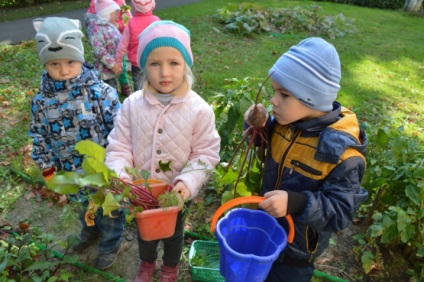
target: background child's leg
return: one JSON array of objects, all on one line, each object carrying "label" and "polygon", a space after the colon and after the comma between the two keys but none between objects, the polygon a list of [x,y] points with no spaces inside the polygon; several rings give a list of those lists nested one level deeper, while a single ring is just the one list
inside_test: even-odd
[{"label": "background child's leg", "polygon": [[114,78],[106,80],[103,81],[108,84],[115,89],[117,89],[117,80]]},{"label": "background child's leg", "polygon": [[127,65],[128,63],[127,56],[124,56],[123,61],[123,69],[119,77],[118,78],[119,83],[121,87],[121,94],[125,96],[129,96],[132,93],[131,88],[129,82],[129,78],[127,70]]},{"label": "background child's leg", "polygon": [[132,65],[131,69],[134,91],[140,90],[141,88],[142,71],[141,70],[139,67],[135,66]]}]

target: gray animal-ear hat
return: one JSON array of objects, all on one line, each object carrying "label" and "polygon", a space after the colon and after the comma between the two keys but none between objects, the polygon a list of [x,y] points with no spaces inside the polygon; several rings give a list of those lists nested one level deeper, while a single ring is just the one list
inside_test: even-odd
[{"label": "gray animal-ear hat", "polygon": [[301,102],[310,108],[325,112],[330,112],[333,108],[333,102],[337,99],[337,94],[340,88],[341,72],[340,60],[337,52],[334,46],[321,38],[314,37],[302,40],[299,44],[292,47],[285,53],[281,56],[269,71],[269,74],[273,80],[286,89]]},{"label": "gray animal-ear hat", "polygon": [[65,59],[73,60],[84,63],[84,49],[82,41],[83,34],[81,30],[81,24],[79,20],[70,19],[62,17],[50,17],[46,18],[38,18],[33,20],[33,25],[36,31],[35,40],[37,45],[37,49],[40,60],[43,65],[52,60]]}]

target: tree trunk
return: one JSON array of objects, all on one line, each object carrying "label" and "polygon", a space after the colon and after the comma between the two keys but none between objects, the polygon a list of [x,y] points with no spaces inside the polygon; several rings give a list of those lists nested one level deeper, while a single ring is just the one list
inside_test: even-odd
[{"label": "tree trunk", "polygon": [[408,12],[419,12],[422,8],[423,0],[405,0],[404,10]]}]

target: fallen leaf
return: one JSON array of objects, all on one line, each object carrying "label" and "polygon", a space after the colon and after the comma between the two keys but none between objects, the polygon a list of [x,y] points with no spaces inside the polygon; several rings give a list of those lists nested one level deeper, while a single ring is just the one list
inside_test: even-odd
[{"label": "fallen leaf", "polygon": [[28,230],[29,228],[29,224],[26,222],[23,222],[19,223],[19,228],[23,230]]},{"label": "fallen leaf", "polygon": [[2,104],[3,107],[9,107],[11,104],[11,102],[9,101],[3,101]]},{"label": "fallen leaf", "polygon": [[62,195],[59,197],[58,204],[57,202],[58,206],[62,207],[66,205],[68,203],[68,199],[66,195]]},{"label": "fallen leaf", "polygon": [[27,200],[29,200],[35,197],[35,194],[32,192],[30,192],[26,194],[25,193],[24,198]]}]

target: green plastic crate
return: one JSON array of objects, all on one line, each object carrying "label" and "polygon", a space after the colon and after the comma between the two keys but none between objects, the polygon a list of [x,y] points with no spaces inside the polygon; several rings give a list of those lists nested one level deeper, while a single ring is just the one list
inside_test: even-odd
[{"label": "green plastic crate", "polygon": [[[191,268],[192,281],[201,281],[216,282],[225,281],[224,277],[220,274],[219,267],[219,258],[220,256],[218,242],[212,241],[195,240],[192,244],[189,253],[189,264]],[[203,266],[196,266],[197,263]]]}]

